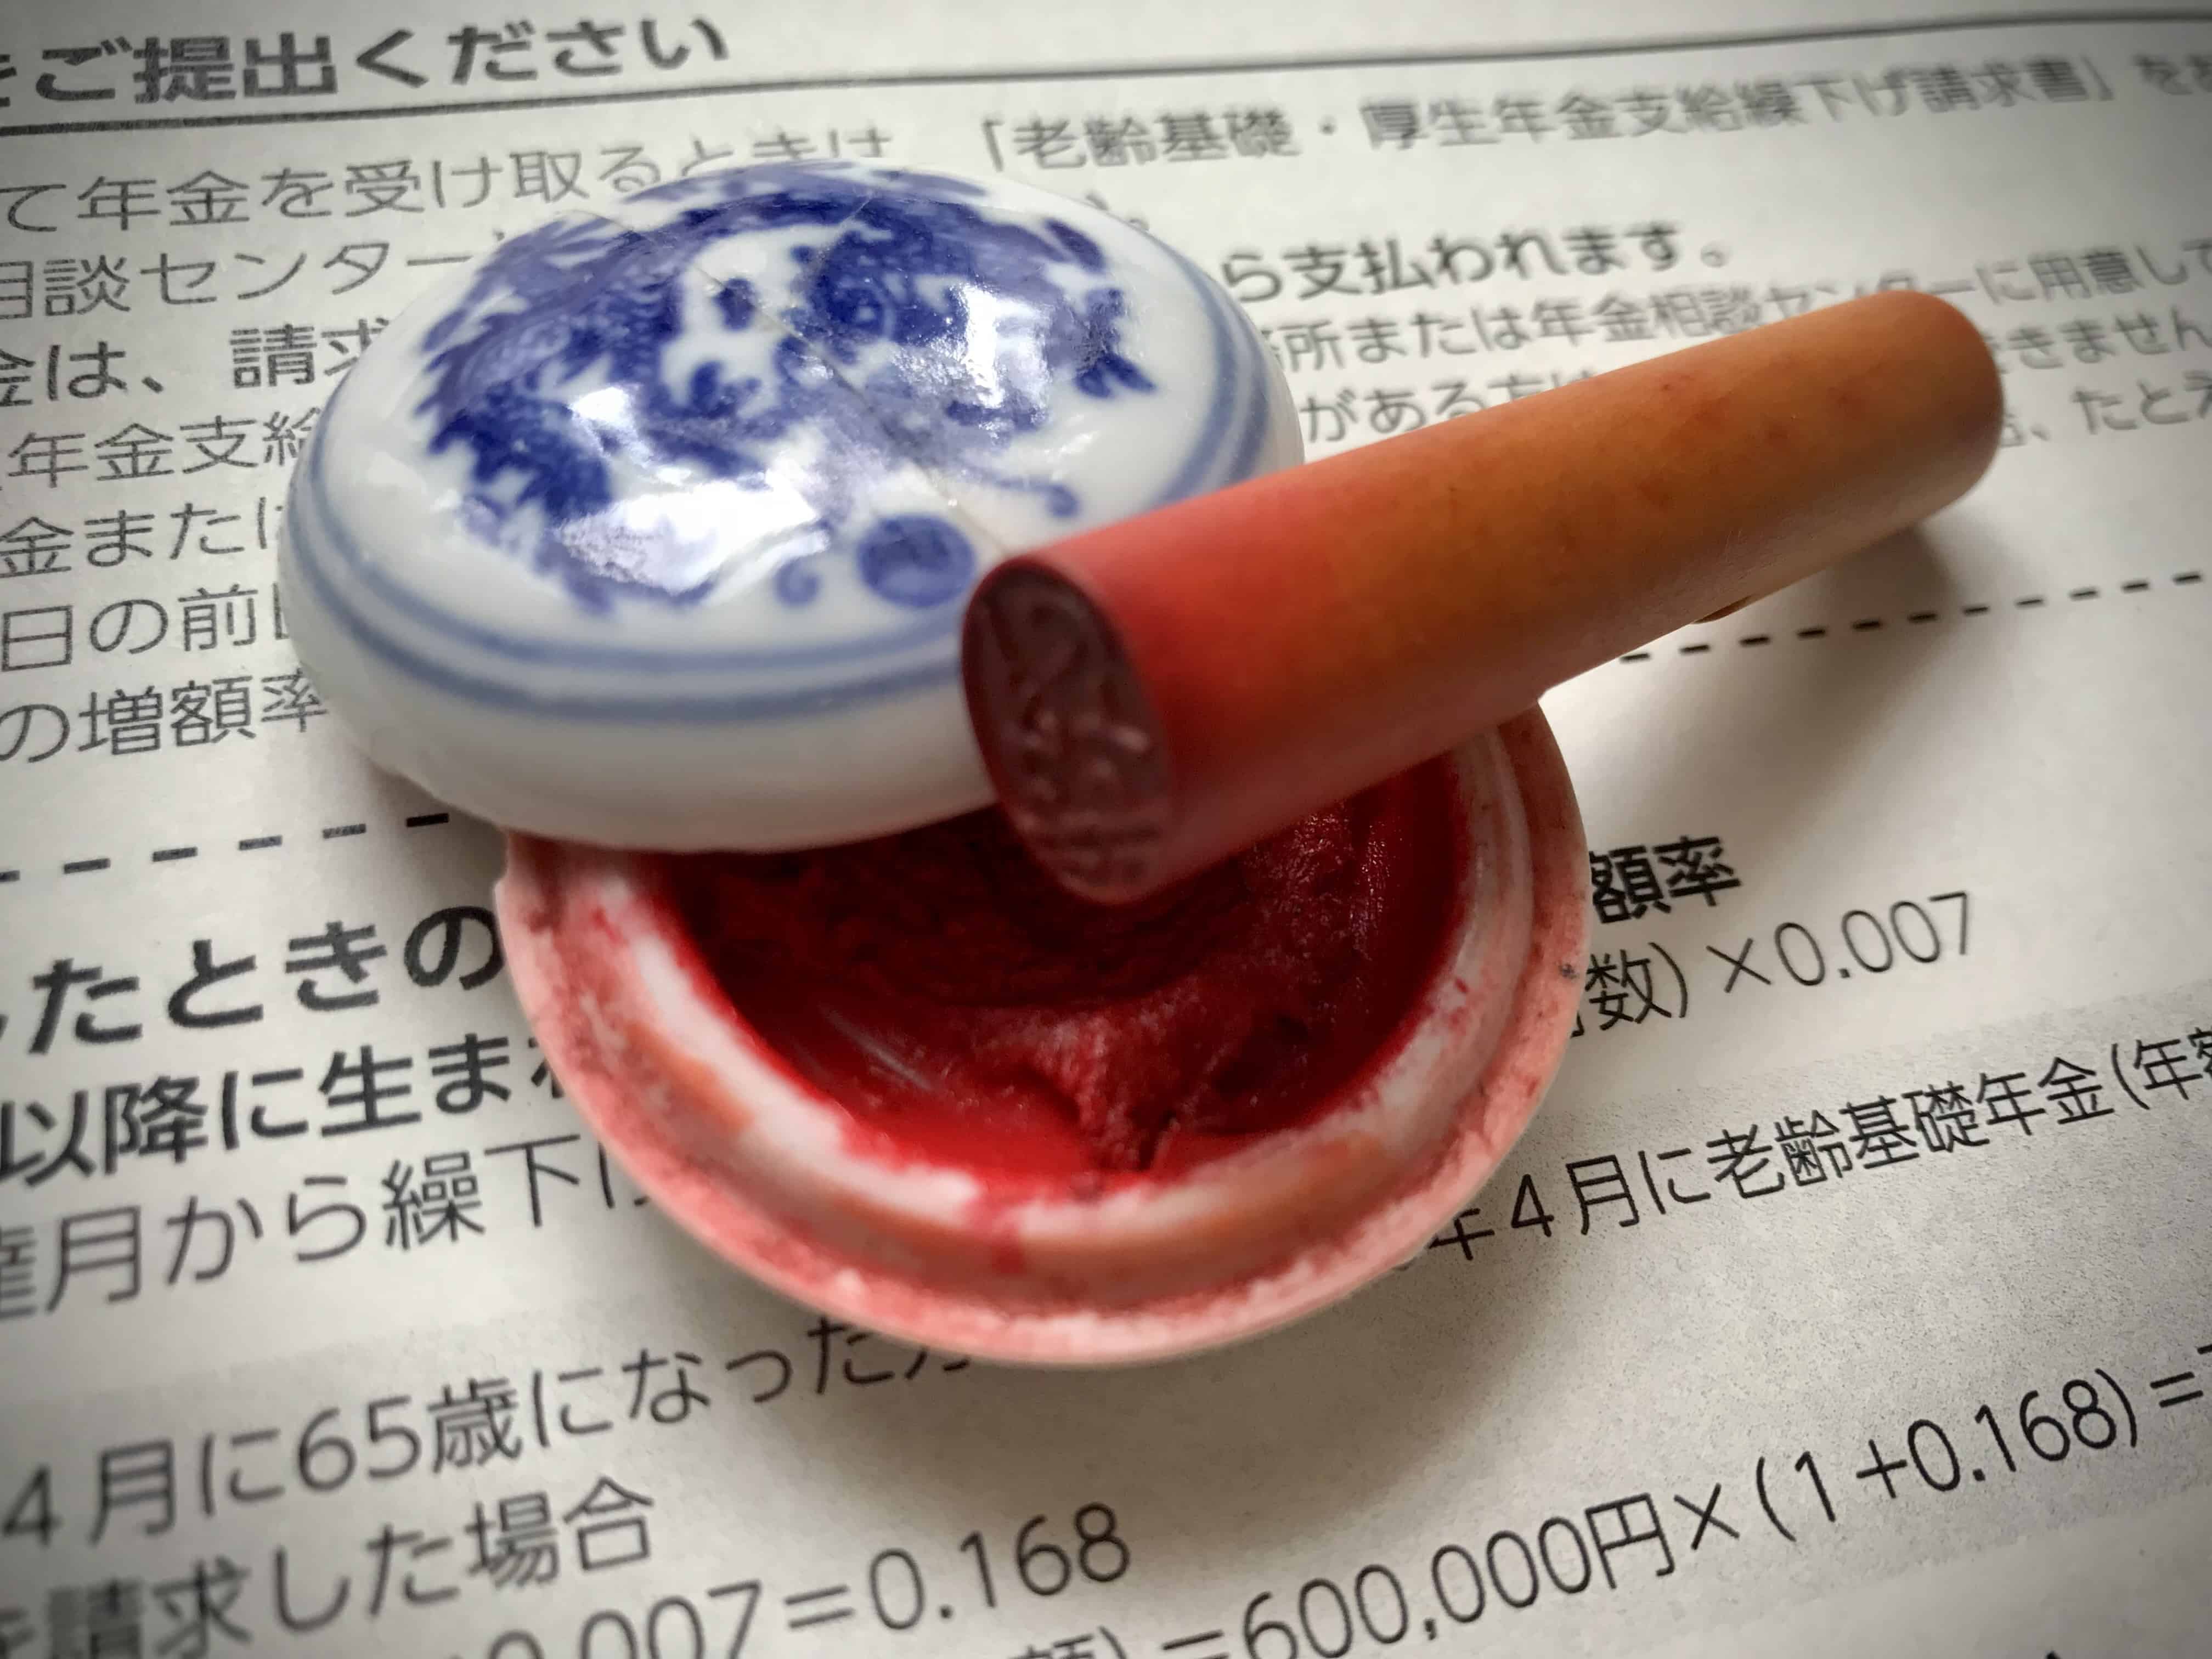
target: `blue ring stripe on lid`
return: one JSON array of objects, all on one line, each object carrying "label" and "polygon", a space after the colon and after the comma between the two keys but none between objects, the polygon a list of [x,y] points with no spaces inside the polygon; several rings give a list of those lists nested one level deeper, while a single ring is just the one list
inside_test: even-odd
[{"label": "blue ring stripe on lid", "polygon": [[1163,490],[1149,504],[1149,508],[1158,508],[1203,491],[1235,416],[1237,389],[1237,331],[1225,324],[1210,289],[1210,282],[1187,258],[1163,243],[1158,245],[1167,252],[1178,270],[1191,284],[1205,312],[1213,338],[1213,386],[1206,420],[1183,464]]},{"label": "blue ring stripe on lid", "polygon": [[[1240,379],[1251,389],[1246,399],[1246,424],[1226,474],[1217,487],[1248,480],[1255,476],[1254,468],[1270,423],[1270,386],[1264,347],[1249,330],[1237,329],[1232,323],[1230,331],[1248,362]],[[1209,294],[1209,297],[1218,307],[1235,307],[1237,302],[1224,292]]]}]

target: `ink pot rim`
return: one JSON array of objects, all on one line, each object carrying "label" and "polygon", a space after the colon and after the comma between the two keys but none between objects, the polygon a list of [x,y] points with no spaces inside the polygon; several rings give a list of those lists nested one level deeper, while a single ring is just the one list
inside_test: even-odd
[{"label": "ink pot rim", "polygon": [[966,1170],[888,1158],[851,1131],[851,1115],[793,1069],[733,1009],[683,927],[657,856],[511,834],[495,904],[522,1008],[568,1096],[607,1150],[665,1213],[720,1257],[798,1301],[893,1337],[979,1358],[1040,1365],[1107,1365],[1166,1358],[1255,1335],[1324,1308],[1418,1253],[1493,1172],[1534,1112],[1562,1057],[1581,992],[1588,876],[1584,842],[1571,786],[1547,722],[1534,709],[1448,756],[1462,824],[1453,913],[1437,961],[1395,1036],[1325,1112],[1190,1170],[1086,1195],[1000,1197]]}]

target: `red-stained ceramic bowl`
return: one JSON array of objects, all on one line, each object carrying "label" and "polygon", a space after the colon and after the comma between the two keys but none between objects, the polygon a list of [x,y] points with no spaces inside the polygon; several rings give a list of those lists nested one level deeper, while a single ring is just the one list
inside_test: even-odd
[{"label": "red-stained ceramic bowl", "polygon": [[1327,1109],[1193,1168],[1104,1183],[1101,1190],[1011,1197],[969,1172],[896,1154],[780,1057],[732,1006],[684,931],[659,858],[514,836],[496,897],[503,935],[525,1011],[569,1095],[606,1146],[662,1208],[726,1261],[804,1303],[890,1335],[980,1357],[1036,1364],[1095,1364],[1149,1360],[1223,1344],[1282,1324],[1340,1298],[1417,1251],[1494,1170],[1531,1115],[1561,1059],[1581,987],[1588,862],[1576,802],[1547,725],[1532,711],[1449,757],[1464,820],[1455,912],[1437,967],[1395,1034]]}]

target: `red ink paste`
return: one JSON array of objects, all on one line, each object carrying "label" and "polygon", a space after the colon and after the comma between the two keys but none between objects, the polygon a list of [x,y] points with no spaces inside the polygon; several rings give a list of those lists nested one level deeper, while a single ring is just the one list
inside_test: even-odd
[{"label": "red ink paste", "polygon": [[1170,1166],[1315,1114],[1389,1041],[1433,969],[1455,910],[1461,830],[1449,774],[1432,763],[1328,809],[1170,891],[1134,906],[1099,907],[1064,895],[1022,851],[997,811],[982,811],[876,842],[785,855],[696,855],[670,860],[679,908],[732,1006],[799,1071],[905,1155],[974,1169],[1057,1176]]}]

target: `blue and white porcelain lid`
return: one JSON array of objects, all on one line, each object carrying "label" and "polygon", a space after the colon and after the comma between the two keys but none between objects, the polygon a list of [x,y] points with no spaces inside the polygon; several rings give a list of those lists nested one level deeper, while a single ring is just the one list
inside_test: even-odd
[{"label": "blue and white porcelain lid", "polygon": [[1289,392],[1241,310],[1188,260],[1110,215],[1030,187],[854,164],[800,164],[707,173],[532,228],[446,279],[392,323],[331,398],[293,482],[283,555],[287,605],[303,660],[324,696],[376,758],[449,801],[514,828],[623,846],[767,848],[854,840],[974,808],[992,797],[961,702],[957,654],[963,602],[981,572],[1007,555],[1296,462],[1301,452]]}]

